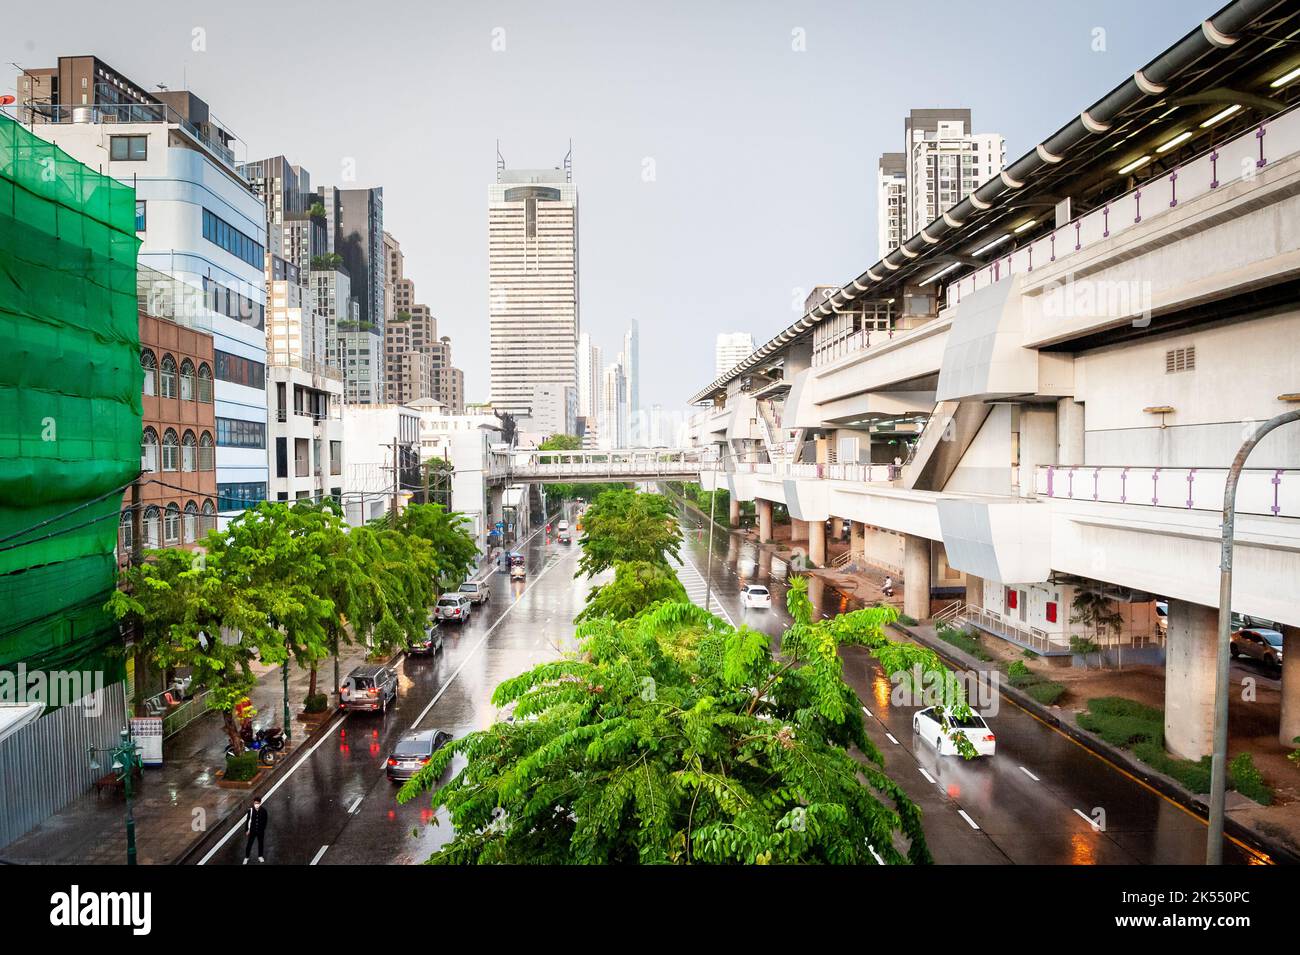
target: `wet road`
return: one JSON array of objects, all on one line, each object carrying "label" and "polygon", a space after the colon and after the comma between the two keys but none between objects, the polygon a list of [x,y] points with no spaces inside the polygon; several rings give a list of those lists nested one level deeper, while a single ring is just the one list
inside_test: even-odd
[{"label": "wet road", "polygon": [[[894,688],[880,667],[864,650],[852,646],[844,650],[845,676],[863,701],[868,734],[884,756],[887,771],[921,808],[929,847],[937,862],[989,864],[1203,864],[1207,829],[1203,821],[1008,701],[992,695],[991,706],[981,707],[998,741],[994,757],[969,761],[953,756],[939,757],[933,744],[915,737],[911,717],[920,707],[900,705],[890,697]],[[713,601],[731,621],[778,636],[791,622],[784,605],[789,569],[784,561],[719,528],[713,540]],[[687,529],[682,578],[693,598],[702,603],[708,543],[704,519],[692,510],[683,510],[682,525]],[[809,593],[818,616],[827,617],[862,604],[816,577],[809,577]],[[748,582],[765,584],[773,593],[772,610],[741,609],[738,588]],[[1260,862],[1253,851],[1225,839],[1225,863]]]}]

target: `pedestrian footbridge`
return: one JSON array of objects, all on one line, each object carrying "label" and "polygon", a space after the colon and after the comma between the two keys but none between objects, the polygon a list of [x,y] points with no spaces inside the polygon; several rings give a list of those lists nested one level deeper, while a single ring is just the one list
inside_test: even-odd
[{"label": "pedestrian footbridge", "polygon": [[598,450],[548,451],[533,449],[492,453],[486,477],[490,483],[604,483],[667,480],[697,480],[700,472],[715,469],[715,452],[707,446],[681,449],[649,448]]}]

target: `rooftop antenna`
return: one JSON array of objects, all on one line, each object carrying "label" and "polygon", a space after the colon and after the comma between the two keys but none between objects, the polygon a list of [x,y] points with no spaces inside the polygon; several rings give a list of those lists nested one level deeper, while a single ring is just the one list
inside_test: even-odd
[{"label": "rooftop antenna", "polygon": [[500,182],[502,173],[506,168],[504,159],[500,151],[498,138],[496,142],[496,157],[497,181]]},{"label": "rooftop antenna", "polygon": [[572,141],[570,138],[569,143],[569,149],[565,156],[563,165],[566,176],[566,183],[572,183]]}]

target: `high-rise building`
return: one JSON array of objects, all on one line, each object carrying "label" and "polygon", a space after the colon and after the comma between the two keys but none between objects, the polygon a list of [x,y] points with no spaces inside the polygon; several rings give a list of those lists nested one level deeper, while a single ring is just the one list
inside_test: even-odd
[{"label": "high-rise building", "polygon": [[640,399],[639,340],[639,325],[636,319],[632,319],[623,337],[623,363],[627,384],[628,419],[629,423],[629,439],[633,447],[645,444],[647,427],[642,418]]},{"label": "high-rise building", "polygon": [[141,240],[139,263],[180,282],[186,290],[173,311],[190,317],[213,335],[215,380],[217,501],[223,521],[267,496],[266,281],[267,212],[264,203],[235,162],[232,145],[237,139],[214,118],[207,103],[189,91],[150,92],[94,56],[59,57],[57,67],[25,70],[19,78],[19,116],[39,136],[60,146],[72,157],[136,188],[136,234]]},{"label": "high-rise building", "polygon": [[534,385],[551,384],[578,388],[577,351],[579,328],[578,263],[578,201],[567,158],[563,169],[507,169],[499,159],[496,182],[489,187],[489,297],[491,404],[504,411],[527,415]]},{"label": "high-rise building", "polygon": [[578,349],[578,415],[588,419],[591,432],[595,431],[594,422],[599,413],[602,376],[601,348],[593,343],[589,334],[584,332],[580,334]]},{"label": "high-rise building", "polygon": [[598,424],[599,446],[603,448],[627,448],[628,439],[627,400],[627,379],[621,362],[616,361],[605,368],[601,392],[602,407]]},{"label": "high-rise building", "polygon": [[881,259],[911,235],[905,231],[907,219],[907,198],[906,155],[900,152],[883,154],[879,160],[877,182],[877,215],[878,219],[877,256]]},{"label": "high-rise building", "polygon": [[999,171],[1005,163],[1005,141],[998,133],[974,134],[970,109],[914,109],[905,120],[905,152],[906,210],[902,239],[914,235],[949,208],[959,202]]},{"label": "high-rise building", "polygon": [[382,402],[384,398],[384,329],[387,317],[385,289],[389,263],[383,228],[383,187],[350,189],[325,186],[317,189],[318,202],[323,206],[327,237],[327,255],[349,275],[352,298],[358,307],[340,328],[347,345],[340,364],[345,374],[347,401],[352,402]]},{"label": "high-rise building", "polygon": [[716,338],[715,353],[715,374],[720,377],[754,352],[752,334],[744,332],[735,332],[733,333],[719,333]]}]

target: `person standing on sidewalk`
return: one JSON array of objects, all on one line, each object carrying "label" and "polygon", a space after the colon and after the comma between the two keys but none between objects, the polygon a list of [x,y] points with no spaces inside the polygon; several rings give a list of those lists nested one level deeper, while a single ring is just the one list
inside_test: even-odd
[{"label": "person standing on sidewalk", "polygon": [[243,864],[248,863],[254,841],[256,839],[258,850],[258,863],[264,863],[264,840],[268,819],[267,810],[262,806],[260,797],[254,799],[246,819],[247,842]]}]

